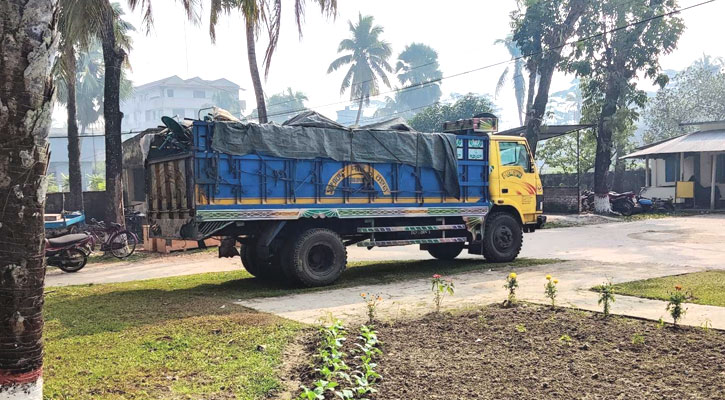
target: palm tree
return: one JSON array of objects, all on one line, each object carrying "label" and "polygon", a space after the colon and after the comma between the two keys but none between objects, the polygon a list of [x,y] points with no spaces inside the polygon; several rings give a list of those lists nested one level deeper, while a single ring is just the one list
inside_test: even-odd
[{"label": "palm tree", "polygon": [[[502,44],[506,47],[514,61],[513,70],[514,75],[512,80],[514,88],[518,111],[518,115],[521,125],[524,126],[524,116],[527,112],[526,105],[526,82],[524,77],[525,61],[521,58],[522,54],[521,51],[513,39],[513,35],[509,34],[505,39],[498,39],[493,44]],[[496,95],[497,97],[503,87],[509,79],[510,68],[508,65],[499,78],[496,88]]]},{"label": "palm tree", "polygon": [[42,398],[42,373],[43,351],[42,339],[43,323],[42,311],[45,273],[43,251],[45,193],[48,179],[45,175],[48,161],[47,139],[50,123],[53,88],[51,76],[51,65],[56,53],[55,21],[58,15],[57,4],[55,0],[2,0],[0,4],[0,35],[3,39],[0,67],[0,163],[0,193],[4,193],[2,211],[0,215],[0,397],[7,400],[23,399],[38,400]]},{"label": "palm tree", "polygon": [[[421,43],[413,43],[405,48],[399,55],[395,70],[400,84],[404,86],[421,85],[409,90],[406,90],[396,93],[397,102],[403,104],[409,109],[416,109],[436,102],[441,98],[440,80],[442,77],[442,73],[439,68],[438,55],[436,51],[431,47]],[[427,82],[432,82],[429,84],[424,84]]]},{"label": "palm tree", "polygon": [[358,126],[364,103],[369,105],[370,97],[379,94],[379,86],[378,79],[382,80],[387,87],[391,87],[386,72],[392,73],[393,69],[387,62],[392,53],[390,44],[378,37],[383,33],[383,27],[374,24],[373,16],[363,16],[359,13],[359,21],[355,24],[348,20],[349,27],[352,37],[341,41],[338,48],[338,53],[347,52],[351,53],[342,56],[332,62],[327,70],[328,74],[338,69],[344,65],[351,65],[343,80],[340,93],[344,94],[349,87],[351,101],[358,101],[359,105],[355,125]]},{"label": "palm tree", "polygon": [[[255,93],[259,123],[267,123],[268,119],[265,98],[256,57],[256,42],[262,23],[266,26],[269,38],[269,42],[264,56],[265,80],[268,75],[272,56],[275,52],[280,34],[282,0],[211,0],[210,35],[214,42],[216,35],[215,28],[222,13],[230,13],[234,10],[241,12],[245,20],[247,55],[251,76]],[[296,22],[300,39],[302,36],[302,23],[305,11],[305,0],[294,0]],[[333,16],[337,13],[337,0],[315,0],[324,15]]]}]

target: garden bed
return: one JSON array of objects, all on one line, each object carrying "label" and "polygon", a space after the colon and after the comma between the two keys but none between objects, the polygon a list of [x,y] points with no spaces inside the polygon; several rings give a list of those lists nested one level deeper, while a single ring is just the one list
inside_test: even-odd
[{"label": "garden bed", "polygon": [[522,304],[514,309],[493,305],[478,311],[456,315],[430,314],[417,320],[384,324],[378,327],[383,352],[378,369],[383,378],[373,399],[445,399],[556,398],[617,398],[640,399],[663,398],[717,398],[721,396],[725,373],[725,332],[701,328],[677,328],[652,322],[622,317],[611,317],[605,320],[599,314]]}]

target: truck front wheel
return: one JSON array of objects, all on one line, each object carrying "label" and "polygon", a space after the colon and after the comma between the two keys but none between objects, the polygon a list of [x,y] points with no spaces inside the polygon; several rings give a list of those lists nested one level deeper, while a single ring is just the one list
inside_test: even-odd
[{"label": "truck front wheel", "polygon": [[515,217],[510,214],[500,212],[489,215],[486,219],[483,243],[483,255],[488,262],[509,262],[514,260],[518,255],[522,247],[523,237],[523,230],[520,224]]},{"label": "truck front wheel", "polygon": [[329,229],[315,228],[303,232],[295,238],[287,255],[288,259],[284,267],[290,269],[286,272],[307,287],[328,285],[337,280],[346,267],[347,255],[346,249],[339,235]]},{"label": "truck front wheel", "polygon": [[441,244],[433,244],[428,246],[428,251],[430,255],[437,259],[442,260],[453,260],[460,254],[464,247],[464,243],[443,243]]}]

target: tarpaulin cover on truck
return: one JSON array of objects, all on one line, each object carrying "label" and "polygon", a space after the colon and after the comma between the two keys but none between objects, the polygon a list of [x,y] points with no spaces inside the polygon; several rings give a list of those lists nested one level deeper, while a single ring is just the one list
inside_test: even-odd
[{"label": "tarpaulin cover on truck", "polygon": [[294,117],[281,126],[274,124],[247,124],[238,122],[220,121],[215,122],[212,148],[217,151],[234,155],[260,154],[264,155],[296,159],[330,158],[337,161],[369,163],[399,163],[421,167],[428,167],[437,171],[447,194],[458,199],[460,191],[458,177],[455,135],[444,133],[423,133],[399,130],[357,129],[349,129],[313,112],[307,112]]}]

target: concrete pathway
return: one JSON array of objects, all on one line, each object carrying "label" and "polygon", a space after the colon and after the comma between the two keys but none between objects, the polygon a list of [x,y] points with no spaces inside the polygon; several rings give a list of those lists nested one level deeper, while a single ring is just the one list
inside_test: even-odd
[{"label": "concrete pathway", "polygon": [[[366,317],[366,308],[360,297],[362,292],[382,295],[383,300],[379,307],[379,315],[383,320],[413,317],[433,311],[433,301],[429,277],[381,285],[369,285],[271,298],[264,298],[241,301],[236,304],[307,323],[312,323],[327,319],[330,315],[348,321],[363,321]],[[609,279],[614,283],[623,282],[651,277],[699,271],[705,268],[669,265],[594,263],[579,261],[571,261],[516,269],[520,285],[516,295],[520,300],[548,304],[548,300],[544,295],[545,275],[550,274],[559,279],[558,304],[600,312],[602,308],[597,304],[598,294],[588,289]],[[503,301],[507,295],[504,285],[506,276],[514,270],[508,268],[492,271],[480,271],[457,274],[449,277],[455,284],[455,296],[444,298],[443,309],[457,309],[480,306]],[[665,310],[665,302],[617,295],[611,312],[618,314],[670,322],[669,317]],[[725,308],[688,304],[684,324],[699,326],[707,321],[714,328],[725,329]]]}]

